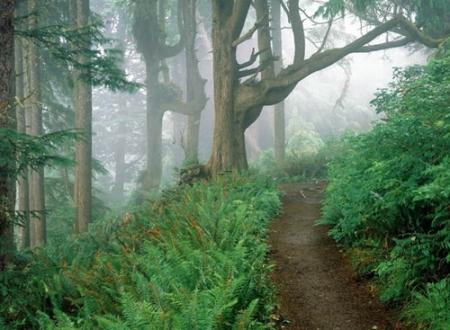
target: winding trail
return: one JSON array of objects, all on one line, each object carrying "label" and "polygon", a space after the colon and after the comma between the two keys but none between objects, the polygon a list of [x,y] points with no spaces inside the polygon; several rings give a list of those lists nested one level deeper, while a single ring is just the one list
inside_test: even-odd
[{"label": "winding trail", "polygon": [[272,223],[270,241],[272,247],[271,258],[275,265],[275,269],[272,276],[278,292],[278,300],[280,304],[280,314],[286,320],[279,328],[286,329],[313,330],[362,330],[371,329],[376,330],[405,329],[395,323],[395,315],[384,307],[374,296],[364,282],[359,281],[349,262],[340,252],[334,241],[327,236],[327,229],[323,226],[314,226],[314,222],[320,217],[320,207],[325,186],[323,183],[301,183],[281,186],[285,193],[283,215]]}]

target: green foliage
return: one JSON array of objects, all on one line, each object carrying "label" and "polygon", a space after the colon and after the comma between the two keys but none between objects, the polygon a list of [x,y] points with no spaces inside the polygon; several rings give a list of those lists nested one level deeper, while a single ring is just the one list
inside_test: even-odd
[{"label": "green foliage", "polygon": [[418,329],[425,329],[427,328],[437,330],[445,330],[449,329],[450,321],[450,278],[447,278],[435,283],[427,284],[426,289],[424,293],[415,293],[413,302],[407,309],[405,314],[418,325]]},{"label": "green foliage", "polygon": [[[80,133],[75,130],[68,130],[51,133],[40,136],[33,136],[17,132],[16,130],[0,128],[0,139],[2,142],[0,145],[0,164],[4,167],[16,169],[8,173],[15,178],[29,168],[35,169],[46,165],[61,166],[67,166],[73,164],[66,158],[58,156],[57,150],[60,146],[68,141],[72,141],[80,137]],[[8,156],[11,154],[8,150],[12,150],[16,158],[12,159]]]},{"label": "green foliage", "polygon": [[226,176],[213,182],[204,182],[165,193],[161,199],[132,214],[126,214],[123,218],[94,225],[89,233],[77,236],[56,248],[49,247],[26,257],[22,263],[12,266],[0,275],[0,324],[12,329],[38,328],[55,329],[259,329],[270,327],[270,314],[273,307],[271,286],[267,276],[270,269],[266,262],[267,246],[265,242],[268,221],[277,213],[280,207],[278,192],[270,181],[260,178],[247,178]]},{"label": "green foliage", "polygon": [[336,139],[329,139],[324,143],[319,137],[316,141],[315,148],[311,148],[311,144],[305,149],[302,144],[294,143],[290,143],[287,147],[285,159],[282,164],[277,164],[272,149],[263,153],[258,161],[251,165],[255,170],[263,175],[274,177],[281,181],[287,181],[291,182],[296,180],[317,179],[321,179],[327,177],[327,168],[328,164],[340,151],[340,142]]},{"label": "green foliage", "polygon": [[432,37],[448,37],[450,30],[450,3],[446,0],[405,0],[401,1],[383,0],[329,0],[320,6],[315,15],[328,18],[338,15],[343,15],[347,11],[351,12],[366,20],[371,23],[382,21],[382,19],[391,18],[400,13],[408,17],[414,17],[414,23]]},{"label": "green foliage", "polygon": [[[112,48],[112,41],[104,36],[102,32],[103,27],[103,23],[98,16],[91,15],[90,25],[82,28],[74,28],[70,17],[62,15],[55,17],[45,17],[52,13],[41,9],[39,11],[31,13],[24,17],[20,17],[15,21],[16,29],[15,34],[32,42],[43,48],[51,55],[52,59],[56,59],[60,61],[67,67],[80,69],[84,73],[82,77],[94,86],[104,86],[112,90],[135,91],[139,86],[138,84],[128,81],[125,73],[120,66],[122,62],[122,51],[118,49]],[[21,23],[27,20],[31,15],[36,15],[39,21],[49,20],[48,24],[42,24],[34,29],[21,27]],[[39,7],[52,6],[58,7],[58,14],[65,10],[70,11],[70,8],[65,8],[60,4],[56,4],[51,0],[43,0]],[[80,54],[86,56],[86,61],[80,63],[79,58]]]},{"label": "green foliage", "polygon": [[[447,302],[446,311],[450,310],[448,286],[441,285],[447,289],[438,295],[437,289],[450,273],[450,211],[448,199],[450,195],[450,158],[447,153],[450,142],[450,55],[435,58],[425,67],[414,67],[396,71],[394,83],[388,88],[379,92],[373,103],[378,111],[384,114],[384,119],[369,133],[345,139],[346,150],[331,163],[329,183],[322,222],[332,226],[330,233],[340,243],[353,248],[380,251],[371,254],[379,256],[372,260],[373,265],[367,268],[377,275],[382,288],[381,298],[388,303],[402,303],[413,299],[413,310],[425,313],[414,317],[424,327],[435,329],[449,329],[448,313],[443,312],[442,302]],[[428,308],[431,302],[440,300],[436,308]],[[426,288],[425,293],[417,293]]]}]

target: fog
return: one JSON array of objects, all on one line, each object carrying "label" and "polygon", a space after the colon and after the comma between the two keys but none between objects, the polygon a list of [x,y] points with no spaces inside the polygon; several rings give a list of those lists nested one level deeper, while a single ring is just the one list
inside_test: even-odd
[{"label": "fog", "polygon": [[[314,152],[328,139],[339,136],[347,131],[362,132],[369,130],[378,117],[370,103],[378,89],[387,87],[392,78],[395,68],[424,63],[427,58],[427,52],[420,48],[407,47],[370,53],[352,54],[330,67],[315,73],[300,82],[285,101],[286,133],[286,151],[294,148],[299,152]],[[127,195],[136,187],[139,175],[145,167],[146,126],[145,121],[146,112],[145,63],[137,50],[129,21],[124,40],[118,40],[117,45],[124,47],[125,55],[123,66],[131,79],[144,85],[135,93],[114,93],[101,88],[94,89],[93,125],[94,129],[93,145],[94,155],[105,168],[107,172],[97,174],[99,188],[106,193],[105,198],[114,200],[114,191],[120,189]],[[199,146],[199,161],[204,164],[209,159],[213,138],[214,119],[211,35],[211,18],[204,15],[205,9],[199,8],[197,13],[198,19],[196,45],[200,74],[206,80],[205,91],[208,101],[201,115]],[[169,111],[164,113],[162,137],[162,186],[167,187],[177,182],[176,169],[183,167],[186,145],[187,119],[184,115]],[[273,106],[266,106],[261,115],[246,131],[247,154],[251,164],[265,154],[273,152]],[[326,45],[332,47],[341,46],[361,35],[365,30],[361,29],[359,21],[349,16],[335,22]],[[183,99],[186,94],[184,52],[166,61],[171,79],[183,93]],[[305,28],[308,38],[306,51],[308,55],[312,54],[323,36],[325,27],[305,19]],[[284,67],[292,62],[294,51],[291,29],[282,28]],[[256,34],[238,47],[238,62],[246,62],[253,48],[257,47]],[[105,15],[106,29],[112,39],[117,39],[116,18]],[[245,25],[251,27],[256,15],[252,12]],[[288,26],[286,15],[282,14],[282,26]],[[116,187],[118,176],[124,187]],[[124,152],[122,165],[117,161]],[[313,13],[314,7],[308,6],[308,12]]]}]

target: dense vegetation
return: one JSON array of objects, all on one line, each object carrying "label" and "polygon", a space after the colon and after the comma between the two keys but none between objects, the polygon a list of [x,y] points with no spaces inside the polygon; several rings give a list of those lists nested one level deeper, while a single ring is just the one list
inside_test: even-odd
[{"label": "dense vegetation", "polygon": [[396,71],[394,84],[379,92],[373,103],[377,110],[385,116],[369,133],[346,138],[344,151],[331,163],[330,178],[322,222],[332,226],[330,233],[339,243],[352,248],[352,254],[363,272],[375,275],[380,285],[382,301],[395,305],[407,303],[403,313],[408,320],[422,329],[449,329],[450,319],[450,211],[449,203],[450,191],[450,159],[449,155],[450,137],[450,56],[440,55],[424,67],[416,66]]},{"label": "dense vegetation", "polygon": [[163,197],[120,219],[99,224],[88,233],[74,237],[60,245],[50,245],[43,249],[30,252],[17,264],[0,273],[0,327],[16,329],[42,328],[47,329],[257,329],[270,327],[270,315],[274,305],[271,286],[267,276],[270,269],[266,261],[267,246],[265,241],[268,221],[279,211],[280,202],[277,190],[268,180],[256,177],[249,178],[225,176],[214,181],[201,183],[164,193]]}]

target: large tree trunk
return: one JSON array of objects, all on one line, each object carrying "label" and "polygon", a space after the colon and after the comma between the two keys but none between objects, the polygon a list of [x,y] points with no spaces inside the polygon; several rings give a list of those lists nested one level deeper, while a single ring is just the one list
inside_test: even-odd
[{"label": "large tree trunk", "polygon": [[[16,107],[17,129],[19,133],[27,133],[26,126],[25,108],[23,104],[25,97],[25,64],[26,59],[24,51],[24,45],[23,40],[16,38],[15,49],[16,91],[16,97],[20,102]],[[25,171],[19,175],[17,187],[18,189],[18,195],[17,208],[21,218],[21,224],[19,227],[19,234],[20,248],[24,249],[30,247],[30,229],[29,198],[29,188],[28,171]]]},{"label": "large tree trunk", "polygon": [[[15,105],[14,98],[15,94],[14,49],[14,31],[13,26],[14,8],[15,0],[2,0],[0,3],[0,128],[15,129]],[[13,227],[13,218],[15,195],[15,179],[12,174],[14,170],[14,161],[15,157],[13,149],[6,147],[1,150],[5,152],[1,156],[12,161],[8,162],[1,162],[0,167],[0,271],[3,270],[8,260],[8,255],[14,250]]]},{"label": "large tree trunk", "polygon": [[[46,242],[46,221],[44,212],[45,208],[44,181],[44,167],[30,170],[29,185],[30,183],[30,209],[32,212],[30,219],[31,227],[31,238],[30,247],[43,246]],[[41,80],[39,50],[36,44],[29,41],[28,48],[28,82],[30,94],[29,99],[30,123],[30,135],[39,136],[43,134],[42,113],[41,87],[40,84]],[[33,14],[37,9],[37,0],[28,0],[28,12]],[[38,28],[37,15],[33,15],[29,17],[29,24],[31,29]]]},{"label": "large tree trunk", "polygon": [[[278,164],[283,164],[285,157],[285,121],[284,100],[274,106],[274,144],[275,158]],[[281,71],[282,65],[282,44],[281,21],[281,5],[280,0],[271,0],[272,18],[273,49],[274,55],[278,60],[274,64],[275,74],[277,74]]]},{"label": "large tree trunk", "polygon": [[[87,231],[91,218],[92,175],[92,89],[90,84],[86,79],[90,74],[77,68],[74,72],[74,96],[75,122],[76,128],[83,132],[83,138],[78,141],[76,145],[75,191],[76,216],[75,225],[75,232],[79,233]],[[89,0],[74,0],[76,3],[76,16],[75,21],[77,29],[85,27],[89,24],[90,7]],[[84,55],[80,55],[78,61],[85,64],[89,59]],[[87,39],[84,44],[85,48],[90,48],[90,43]]]},{"label": "large tree trunk", "polygon": [[213,3],[213,29],[212,33],[213,45],[214,91],[215,116],[213,144],[211,157],[208,166],[209,169],[214,176],[224,171],[239,169],[239,157],[243,155],[236,153],[237,142],[242,140],[243,132],[236,132],[235,109],[234,104],[236,88],[238,84],[237,76],[236,49],[232,45],[234,39],[229,27],[229,20],[232,3],[215,0]]}]

